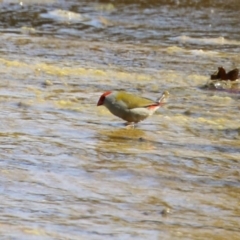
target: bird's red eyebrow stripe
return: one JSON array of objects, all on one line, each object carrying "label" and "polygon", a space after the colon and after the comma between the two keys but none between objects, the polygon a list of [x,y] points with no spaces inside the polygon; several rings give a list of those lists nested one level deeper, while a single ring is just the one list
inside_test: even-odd
[{"label": "bird's red eyebrow stripe", "polygon": [[108,92],[105,92],[102,96],[106,97],[108,95],[112,93],[111,91],[106,91]]}]

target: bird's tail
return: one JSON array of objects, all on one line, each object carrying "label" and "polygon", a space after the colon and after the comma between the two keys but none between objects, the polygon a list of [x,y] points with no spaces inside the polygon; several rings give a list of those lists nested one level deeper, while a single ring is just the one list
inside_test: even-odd
[{"label": "bird's tail", "polygon": [[167,100],[169,96],[169,92],[168,91],[164,91],[161,97],[157,99],[157,102],[161,104],[166,103]]}]

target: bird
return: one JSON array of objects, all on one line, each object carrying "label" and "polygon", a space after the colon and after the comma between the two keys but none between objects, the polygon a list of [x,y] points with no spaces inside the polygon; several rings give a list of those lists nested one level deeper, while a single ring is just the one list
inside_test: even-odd
[{"label": "bird", "polygon": [[164,91],[161,97],[156,100],[158,101],[153,101],[147,98],[142,97],[128,92],[122,91],[107,91],[101,95],[98,101],[97,106],[104,106],[114,115],[126,121],[126,125],[133,125],[145,119],[150,116],[161,106],[165,103],[169,95],[169,91]]}]

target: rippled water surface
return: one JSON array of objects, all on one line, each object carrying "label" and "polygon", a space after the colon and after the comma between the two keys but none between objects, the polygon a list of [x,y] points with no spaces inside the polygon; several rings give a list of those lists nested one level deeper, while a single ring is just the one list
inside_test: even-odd
[{"label": "rippled water surface", "polygon": [[[0,127],[1,146],[0,157],[0,200],[1,204],[0,231],[1,239],[151,239],[240,239],[240,103],[240,93],[238,83],[235,91],[215,91],[201,89],[220,65],[229,70],[240,67],[239,1],[153,1],[66,1],[62,0],[28,1],[2,0],[0,4],[0,96],[1,104]],[[125,90],[154,99],[158,98],[165,89],[170,92],[169,102],[154,115],[132,129],[127,129],[122,120],[112,115],[103,107],[95,107],[99,97],[105,90]]]}]

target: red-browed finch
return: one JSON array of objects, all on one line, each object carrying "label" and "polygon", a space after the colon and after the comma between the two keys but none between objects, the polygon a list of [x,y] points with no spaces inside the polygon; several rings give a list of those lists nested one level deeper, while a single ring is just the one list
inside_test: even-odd
[{"label": "red-browed finch", "polygon": [[168,97],[169,93],[168,91],[163,92],[162,96],[156,101],[153,101],[149,99],[141,97],[140,96],[122,91],[108,91],[103,93],[99,99],[97,106],[103,105],[114,115],[130,123],[137,123],[145,119],[149,116],[153,114],[159,107],[163,105]]}]

